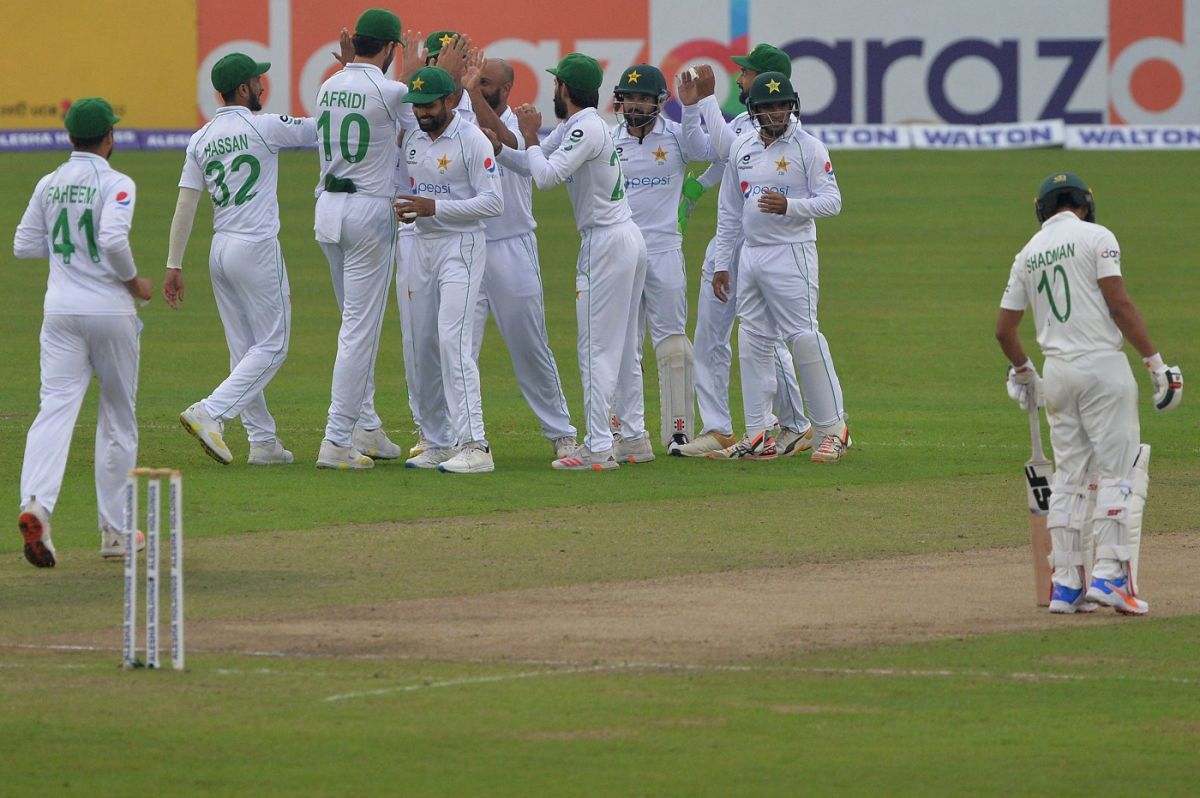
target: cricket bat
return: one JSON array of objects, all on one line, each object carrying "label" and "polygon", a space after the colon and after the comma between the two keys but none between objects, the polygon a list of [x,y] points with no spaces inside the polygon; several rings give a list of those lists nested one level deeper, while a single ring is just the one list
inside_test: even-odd
[{"label": "cricket bat", "polygon": [[1029,513],[1035,595],[1037,606],[1049,606],[1051,590],[1051,569],[1049,563],[1051,551],[1051,541],[1047,526],[1047,517],[1051,492],[1050,486],[1053,473],[1053,464],[1045,456],[1042,443],[1039,410],[1035,401],[1029,409],[1029,417],[1032,453],[1024,467]]}]

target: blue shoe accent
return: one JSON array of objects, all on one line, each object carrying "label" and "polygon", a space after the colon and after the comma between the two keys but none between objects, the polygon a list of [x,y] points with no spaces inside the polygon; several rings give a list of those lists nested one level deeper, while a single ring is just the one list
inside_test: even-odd
[{"label": "blue shoe accent", "polygon": [[1050,601],[1055,601],[1073,605],[1079,601],[1084,590],[1082,587],[1075,589],[1060,585],[1054,583]]},{"label": "blue shoe accent", "polygon": [[1093,578],[1089,590],[1101,593],[1107,596],[1113,594],[1113,587],[1123,592],[1125,591],[1127,578],[1124,576],[1113,579]]}]

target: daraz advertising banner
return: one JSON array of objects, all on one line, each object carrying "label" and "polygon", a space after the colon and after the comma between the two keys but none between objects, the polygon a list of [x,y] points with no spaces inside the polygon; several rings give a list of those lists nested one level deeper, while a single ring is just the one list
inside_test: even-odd
[{"label": "daraz advertising banner", "polygon": [[[923,0],[918,5],[875,0],[607,0],[556,6],[540,0],[458,0],[437,4],[374,2],[398,13],[405,29],[425,33],[447,29],[462,32],[491,56],[508,59],[517,70],[511,103],[533,102],[551,119],[553,78],[544,71],[568,52],[581,51],[596,57],[605,68],[602,105],[621,70],[638,61],[657,65],[671,81],[681,69],[704,63],[716,69],[722,106],[731,114],[740,110],[732,55],[746,53],[758,42],[774,43],[793,58],[793,78],[802,101],[804,123],[832,147],[927,148],[980,148],[1058,146],[1122,148],[1200,148],[1200,0],[1013,0],[985,5],[961,0]],[[265,111],[309,115],[320,83],[338,67],[332,56],[341,28],[352,28],[361,7],[324,0],[195,0],[195,68],[170,95],[194,98],[196,126],[210,117],[220,102],[208,79],[214,61],[235,49],[272,63]],[[96,51],[67,47],[61,58],[88,57]],[[132,128],[155,124],[133,114],[122,122]],[[121,88],[128,93],[145,90],[133,82]],[[666,112],[676,118],[679,106],[672,100]],[[80,71],[103,69],[104,64],[88,63]]]}]

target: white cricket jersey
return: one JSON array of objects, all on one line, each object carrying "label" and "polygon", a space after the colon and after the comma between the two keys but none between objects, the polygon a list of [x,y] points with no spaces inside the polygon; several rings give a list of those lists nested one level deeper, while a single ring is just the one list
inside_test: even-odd
[{"label": "white cricket jersey", "polygon": [[277,191],[278,175],[278,153],[281,148],[311,146],[316,143],[316,120],[268,114],[255,115],[243,106],[227,106],[218,109],[211,121],[193,135],[189,141],[179,187],[209,192],[213,203],[213,222],[215,232],[254,242],[277,237],[280,227]]},{"label": "white cricket jersey", "polygon": [[585,108],[557,126],[539,146],[521,152],[505,146],[501,156],[501,164],[531,175],[539,188],[547,189],[565,182],[573,207],[577,228],[582,231],[596,227],[611,226],[630,220],[632,215],[625,197],[624,180],[618,155],[609,130],[595,108]]},{"label": "white cricket jersey", "polygon": [[1063,211],[1049,218],[1015,258],[1001,303],[1002,308],[1019,312],[1032,305],[1038,343],[1045,356],[1070,357],[1092,352],[1118,350],[1123,346],[1123,335],[1113,320],[1098,283],[1099,279],[1121,276],[1119,246],[1113,233],[1101,225],[1082,221],[1071,211]]},{"label": "white cricket jersey", "polygon": [[707,137],[701,134],[688,141],[681,125],[660,115],[651,131],[640,141],[622,124],[614,125],[611,130],[622,171],[626,196],[634,220],[643,233],[648,253],[679,250],[683,245],[678,225],[678,210],[688,166],[691,161],[702,159],[708,147]]},{"label": "white cricket jersey", "polygon": [[89,153],[73,152],[68,161],[38,182],[15,234],[13,252],[17,258],[49,258],[49,278],[43,307],[45,315],[128,315],[136,312],[134,301],[124,282],[137,277],[136,273],[119,273],[106,254],[127,248],[135,204],[135,185],[129,177],[113,169],[105,158]]},{"label": "white cricket jersey", "polygon": [[418,218],[415,223],[419,236],[438,235],[455,232],[483,232],[483,218],[499,216],[504,204],[498,166],[490,141],[478,128],[455,113],[445,131],[434,141],[423,131],[416,131],[406,142],[406,165],[409,175],[409,194],[432,199],[436,202],[435,216]]},{"label": "white cricket jersey", "polygon": [[315,111],[321,174],[321,180],[316,189],[318,196],[324,189],[327,176],[353,180],[357,193],[380,197],[393,198],[398,153],[397,136],[399,129],[411,130],[417,127],[410,104],[400,102],[408,91],[407,85],[386,77],[378,67],[370,64],[351,63],[325,81],[317,94]]},{"label": "white cricket jersey", "polygon": [[747,131],[753,128],[748,112],[743,111],[727,122],[715,97],[709,96],[690,106],[683,106],[681,121],[686,134],[690,137],[700,135],[708,139],[710,147],[695,160],[715,161],[725,161],[734,142]]},{"label": "white cricket jersey", "polygon": [[[841,208],[841,197],[827,149],[821,141],[804,131],[795,121],[784,135],[769,145],[764,145],[757,129],[746,130],[731,147],[718,201],[717,243],[713,255],[716,271],[728,269],[739,234],[743,236],[747,246],[791,244],[816,240],[816,218],[837,216]],[[765,213],[758,208],[758,198],[765,193],[781,193],[787,198],[786,214]]]},{"label": "white cricket jersey", "polygon": [[[533,187],[529,177],[500,165],[500,172],[504,198],[504,212],[498,217],[485,220],[485,240],[499,240],[529,233],[535,230],[537,225],[532,210],[532,199]],[[523,137],[519,130],[516,115],[511,109],[506,107],[499,120],[515,135],[519,150],[525,147]]]}]

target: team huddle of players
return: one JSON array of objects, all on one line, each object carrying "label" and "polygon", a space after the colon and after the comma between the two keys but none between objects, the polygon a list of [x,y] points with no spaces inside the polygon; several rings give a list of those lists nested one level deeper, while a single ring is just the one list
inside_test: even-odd
[{"label": "team huddle of players", "polygon": [[[421,435],[405,465],[454,473],[487,472],[495,467],[484,424],[477,361],[487,314],[492,314],[511,354],[518,384],[555,451],[554,469],[601,470],[655,459],[644,417],[641,353],[647,327],[658,363],[661,403],[660,444],[672,454],[720,459],[769,459],[810,449],[818,462],[839,461],[849,440],[836,373],[816,321],[817,267],[814,219],[839,213],[840,195],[824,145],[800,129],[788,55],[766,44],[737,59],[747,112],[727,124],[716,100],[712,69],[689,70],[679,83],[685,118],[678,124],[661,114],[670,91],[660,70],[644,63],[624,69],[614,91],[615,127],[603,122],[597,111],[603,74],[595,59],[573,52],[554,69],[558,126],[540,141],[541,116],[530,106],[508,107],[513,69],[501,59],[488,59],[463,36],[444,30],[423,40],[405,33],[392,12],[371,8],[342,37],[341,69],[320,87],[313,120],[258,114],[265,65],[235,52],[214,65],[213,82],[225,103],[189,143],[163,292],[173,306],[181,296],[183,251],[199,194],[208,192],[216,205],[210,272],[235,365],[227,381],[182,413],[182,422],[213,458],[230,463],[222,422],[240,415],[247,429],[253,463],[290,462],[261,394],[287,353],[287,273],[277,241],[276,154],[281,147],[316,144],[321,166],[314,225],[342,312],[328,419],[317,467],[358,470],[402,455],[375,410],[373,372],[391,276],[395,273],[410,409]],[[578,340],[586,436],[580,446],[547,337],[531,193],[566,182],[582,241],[577,271]],[[706,259],[697,331],[698,358],[689,339],[682,234],[691,204],[720,181],[720,222]],[[747,435],[735,438],[727,397],[734,313],[741,318],[740,338]],[[686,171],[696,161],[713,164],[698,181]],[[692,439],[697,397],[704,426]],[[399,81],[385,76],[399,57]]]}]

